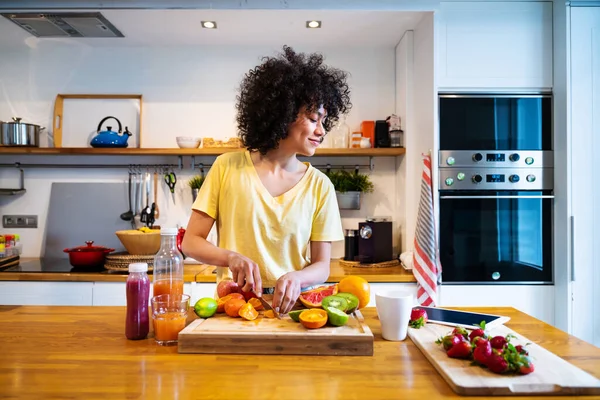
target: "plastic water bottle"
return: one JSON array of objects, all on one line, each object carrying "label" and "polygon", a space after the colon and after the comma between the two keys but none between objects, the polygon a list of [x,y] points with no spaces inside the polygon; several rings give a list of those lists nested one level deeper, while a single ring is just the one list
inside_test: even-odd
[{"label": "plastic water bottle", "polygon": [[183,256],[177,247],[177,236],[178,232],[177,228],[161,228],[161,245],[159,250],[154,257],[153,273],[154,277],[153,292],[153,296],[168,294],[179,296],[183,294],[184,283],[183,266]]},{"label": "plastic water bottle", "polygon": [[146,263],[133,263],[129,265],[129,274],[126,283],[127,311],[126,316],[126,339],[135,340],[145,339],[149,331],[149,315],[148,306],[150,287],[150,281],[147,274],[148,266]]}]

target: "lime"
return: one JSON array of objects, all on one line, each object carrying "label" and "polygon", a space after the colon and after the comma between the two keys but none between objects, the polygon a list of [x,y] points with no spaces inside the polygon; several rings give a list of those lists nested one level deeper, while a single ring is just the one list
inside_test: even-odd
[{"label": "lime", "polygon": [[325,309],[328,307],[331,307],[336,308],[342,311],[346,311],[348,307],[348,301],[342,297],[340,297],[336,295],[326,296],[322,301],[322,308]]},{"label": "lime", "polygon": [[300,322],[299,317],[300,313],[301,313],[306,310],[304,309],[300,310],[298,310],[290,311],[288,314],[292,320],[296,322]]},{"label": "lime", "polygon": [[210,318],[216,313],[217,309],[217,302],[214,298],[206,297],[200,299],[195,303],[194,308],[196,314],[201,318]]},{"label": "lime", "polygon": [[343,298],[347,301],[348,305],[346,310],[344,310],[348,313],[350,313],[355,312],[359,304],[359,300],[358,297],[351,293],[339,293],[335,296]]},{"label": "lime", "polygon": [[330,307],[326,307],[325,310],[327,311],[328,317],[328,321],[331,325],[336,326],[341,326],[345,325],[348,321],[349,317],[345,312],[336,308]]}]

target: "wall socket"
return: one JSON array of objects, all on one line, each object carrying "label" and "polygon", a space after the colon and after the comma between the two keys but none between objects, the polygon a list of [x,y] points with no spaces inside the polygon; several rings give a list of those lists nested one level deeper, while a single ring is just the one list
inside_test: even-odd
[{"label": "wall socket", "polygon": [[38,222],[38,215],[4,215],[2,219],[3,223],[3,228],[37,228]]}]

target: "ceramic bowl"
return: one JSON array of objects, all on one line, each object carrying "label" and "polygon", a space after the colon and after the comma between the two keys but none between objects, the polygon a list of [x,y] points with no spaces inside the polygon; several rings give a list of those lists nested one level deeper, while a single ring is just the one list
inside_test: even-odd
[{"label": "ceramic bowl", "polygon": [[176,137],[176,141],[180,149],[181,148],[198,148],[200,145],[202,140],[201,138],[187,137]]}]

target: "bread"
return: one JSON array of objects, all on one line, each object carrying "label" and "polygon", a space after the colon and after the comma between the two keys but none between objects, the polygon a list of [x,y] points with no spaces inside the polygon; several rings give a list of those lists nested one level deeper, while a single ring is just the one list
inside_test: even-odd
[{"label": "bread", "polygon": [[203,138],[203,148],[242,148],[242,143],[240,139],[236,137],[231,138],[226,141],[220,140],[216,140],[212,138],[208,137],[209,138]]}]

